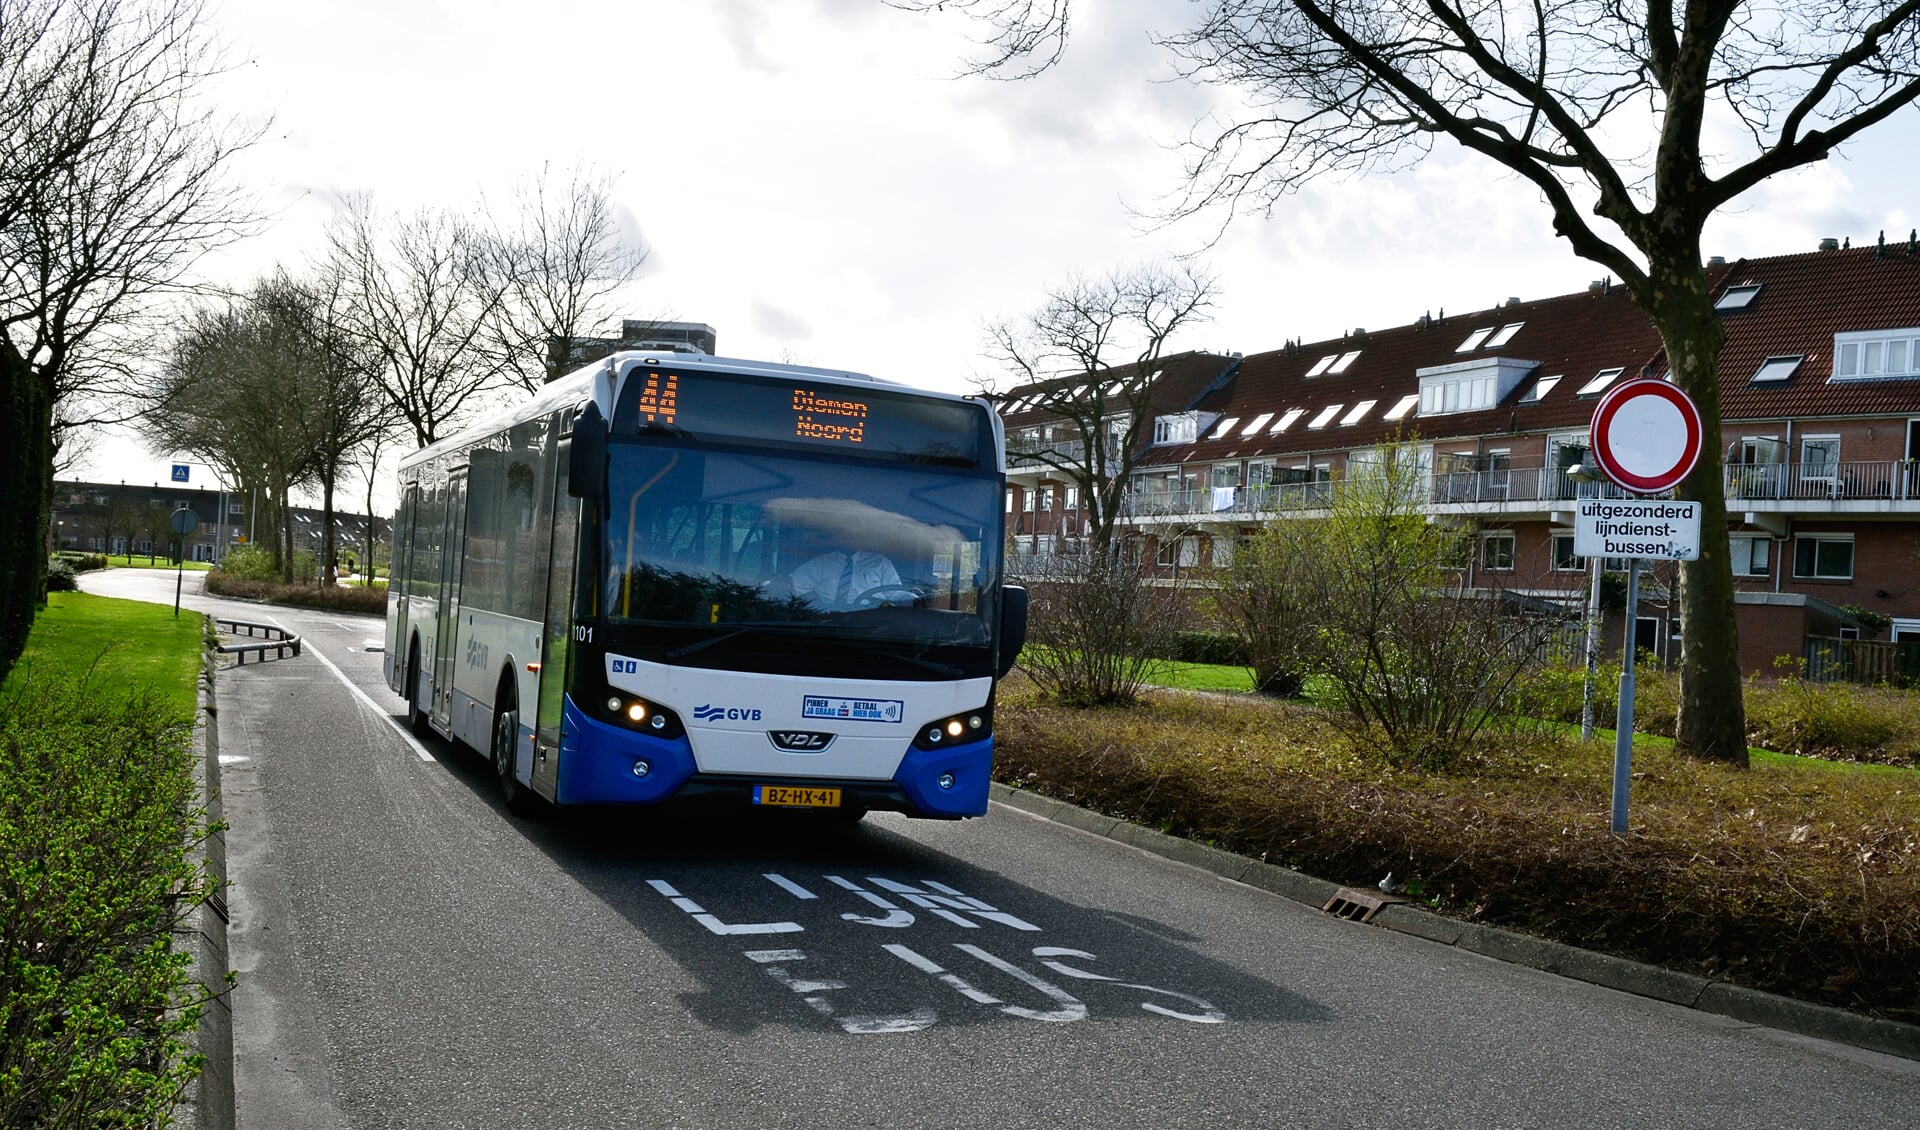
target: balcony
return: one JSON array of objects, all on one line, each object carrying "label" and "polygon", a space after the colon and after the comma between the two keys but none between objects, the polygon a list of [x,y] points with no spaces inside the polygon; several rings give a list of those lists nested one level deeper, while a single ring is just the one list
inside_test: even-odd
[{"label": "balcony", "polygon": [[[1920,461],[1739,465],[1724,468],[1728,509],[1736,513],[1839,513],[1920,512]],[[1495,469],[1422,472],[1416,489],[1418,501],[1434,513],[1536,517],[1572,509],[1565,504],[1581,498],[1618,498],[1630,496],[1612,483],[1579,482],[1568,476],[1563,466],[1509,465]],[[1259,521],[1279,514],[1326,511],[1349,483],[1342,478],[1300,482],[1259,484],[1248,487],[1132,492],[1123,501],[1120,517],[1138,522],[1164,518],[1230,522]]]}]

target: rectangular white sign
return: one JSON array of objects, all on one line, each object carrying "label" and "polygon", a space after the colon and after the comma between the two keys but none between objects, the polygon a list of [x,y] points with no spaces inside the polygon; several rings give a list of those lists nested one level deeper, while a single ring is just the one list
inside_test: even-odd
[{"label": "rectangular white sign", "polygon": [[1574,550],[1575,556],[1680,560],[1695,560],[1700,554],[1701,503],[1639,499],[1584,499],[1577,501]]}]

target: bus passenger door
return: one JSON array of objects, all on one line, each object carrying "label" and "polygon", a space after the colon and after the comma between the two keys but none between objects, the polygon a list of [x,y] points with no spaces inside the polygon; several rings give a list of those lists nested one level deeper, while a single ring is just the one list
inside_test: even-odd
[{"label": "bus passenger door", "polygon": [[570,439],[563,437],[557,446],[557,468],[554,479],[552,536],[535,723],[535,753],[532,770],[533,791],[550,799],[556,799],[563,704],[571,655],[572,616],[580,501],[570,496],[568,485]]},{"label": "bus passenger door", "polygon": [[431,720],[451,733],[452,699],[460,609],[460,590],[464,558],[464,530],[466,518],[467,469],[463,467],[452,471],[447,486],[446,533],[441,561],[441,614],[438,625],[434,663]]}]

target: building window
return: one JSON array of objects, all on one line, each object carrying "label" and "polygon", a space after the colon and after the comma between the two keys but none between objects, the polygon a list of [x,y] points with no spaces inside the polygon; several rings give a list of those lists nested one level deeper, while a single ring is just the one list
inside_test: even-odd
[{"label": "building window", "polygon": [[1795,538],[1794,569],[1795,579],[1846,580],[1852,579],[1854,564],[1854,541],[1852,535],[1803,535]]},{"label": "building window", "polygon": [[1343,374],[1360,355],[1360,351],[1352,351],[1341,355],[1326,371],[1331,374]]},{"label": "building window", "polygon": [[1014,512],[1015,490],[1010,488],[1005,492],[1004,507],[1004,512],[1010,514]]},{"label": "building window", "polygon": [[1624,372],[1623,368],[1617,367],[1600,371],[1577,391],[1576,397],[1597,397],[1616,381]]},{"label": "building window", "polygon": [[1278,434],[1284,432],[1290,427],[1305,413],[1305,409],[1293,408],[1286,411],[1279,420],[1275,422],[1269,434]]},{"label": "building window", "polygon": [[1515,535],[1510,532],[1483,534],[1482,541],[1481,564],[1484,569],[1491,572],[1510,572],[1514,569]]},{"label": "building window", "polygon": [[1077,486],[1067,486],[1065,489],[1064,500],[1064,509],[1071,510],[1077,509],[1078,505],[1078,495],[1079,491]]},{"label": "building window", "polygon": [[1480,347],[1494,331],[1495,327],[1487,327],[1473,331],[1454,351],[1460,353],[1470,352]]},{"label": "building window", "polygon": [[1715,303],[1715,310],[1721,312],[1732,312],[1744,310],[1749,307],[1763,287],[1759,284],[1745,284],[1737,286],[1729,287]]},{"label": "building window", "polygon": [[1731,565],[1734,576],[1755,577],[1767,577],[1770,572],[1770,557],[1771,539],[1767,537],[1732,537],[1730,541]]},{"label": "building window", "polygon": [[1038,510],[1049,512],[1053,511],[1054,491],[1052,487],[1043,487],[1039,489]]},{"label": "building window", "polygon": [[1239,422],[1240,418],[1235,416],[1230,416],[1221,420],[1208,438],[1214,440],[1226,438],[1234,426]]},{"label": "building window", "polygon": [[1571,535],[1554,535],[1552,539],[1553,563],[1552,568],[1556,571],[1584,571],[1587,567],[1587,560],[1575,554],[1575,537]]},{"label": "building window", "polygon": [[1896,330],[1835,334],[1834,380],[1896,378],[1920,375],[1920,327]]},{"label": "building window", "polygon": [[1250,437],[1255,435],[1270,422],[1274,414],[1269,412],[1258,415],[1241,433],[1241,437]]},{"label": "building window", "polygon": [[1794,375],[1803,360],[1803,355],[1767,357],[1752,378],[1750,383],[1759,384],[1784,382]]},{"label": "building window", "polygon": [[1369,399],[1358,402],[1341,420],[1341,426],[1351,426],[1357,424],[1376,405],[1377,401]]},{"label": "building window", "polygon": [[1801,477],[1803,481],[1832,481],[1837,471],[1840,441],[1838,436],[1806,436],[1802,441],[1801,464]]},{"label": "building window", "polygon": [[1525,323],[1513,323],[1502,326],[1497,333],[1484,342],[1484,347],[1489,348],[1497,348],[1502,347],[1509,343],[1518,331],[1523,327]]},{"label": "building window", "polygon": [[1521,397],[1518,403],[1525,404],[1537,403],[1546,395],[1563,379],[1563,375],[1553,375],[1539,378],[1525,395]]},{"label": "building window", "polygon": [[1309,429],[1317,429],[1326,427],[1340,412],[1344,406],[1340,404],[1333,404],[1323,409],[1308,425]]},{"label": "building window", "polygon": [[1392,408],[1384,414],[1384,419],[1391,421],[1397,421],[1403,418],[1413,409],[1420,399],[1418,394],[1409,394],[1398,400]]},{"label": "building window", "polygon": [[1023,491],[1022,509],[1026,512],[1032,513],[1035,509],[1036,493],[1034,490],[1029,489]]},{"label": "building window", "polygon": [[1190,443],[1196,439],[1198,420],[1191,412],[1160,417],[1155,420],[1154,433],[1154,444]]},{"label": "building window", "polygon": [[1338,359],[1338,354],[1333,355],[1327,355],[1319,359],[1313,367],[1308,370],[1305,376],[1309,378],[1320,376]]}]

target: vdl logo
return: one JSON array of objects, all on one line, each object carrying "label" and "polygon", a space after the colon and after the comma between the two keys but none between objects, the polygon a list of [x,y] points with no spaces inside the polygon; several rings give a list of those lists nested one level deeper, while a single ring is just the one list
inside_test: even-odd
[{"label": "vdl logo", "polygon": [[733,720],[742,721],[760,721],[763,713],[757,708],[728,707],[709,704],[704,704],[695,708],[694,715],[695,719],[701,721]]}]

